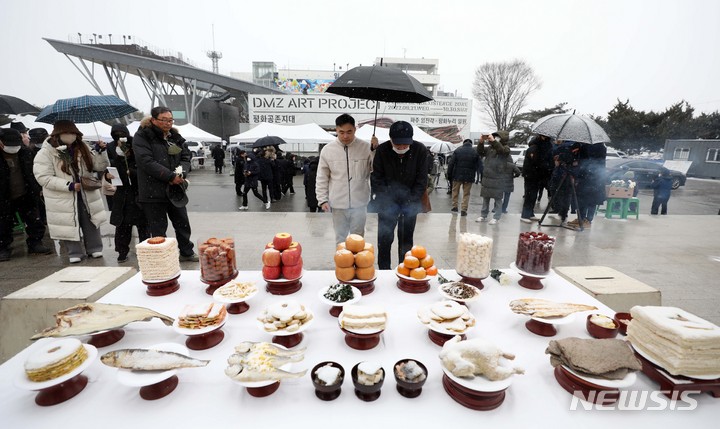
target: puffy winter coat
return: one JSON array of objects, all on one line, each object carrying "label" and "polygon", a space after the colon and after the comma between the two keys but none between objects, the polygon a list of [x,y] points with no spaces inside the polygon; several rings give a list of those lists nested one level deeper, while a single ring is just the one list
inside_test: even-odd
[{"label": "puffy winter coat", "polygon": [[373,153],[368,142],[355,138],[347,147],[337,139],[323,148],[320,154],[316,180],[316,196],[319,203],[329,202],[331,207],[341,209],[363,207],[367,205],[370,197],[370,186],[369,182],[373,159]]},{"label": "puffy winter coat", "polygon": [[485,151],[484,167],[481,185],[481,196],[487,198],[502,198],[504,192],[513,192],[513,173],[517,168],[514,164],[511,157],[509,147],[497,141],[493,141]]},{"label": "puffy winter coat", "polygon": [[452,182],[469,183],[474,183],[479,159],[477,151],[472,146],[472,140],[466,140],[461,147],[455,150],[450,160],[448,171],[449,176]]},{"label": "puffy winter coat", "polygon": [[[62,171],[60,154],[58,150],[46,141],[36,156],[34,161],[33,172],[38,182],[42,187],[46,206],[47,220],[50,237],[59,240],[80,241],[80,227],[77,209],[77,198],[80,194],[90,216],[92,222],[97,228],[108,219],[100,189],[91,190],[83,189],[79,192],[69,190],[70,184],[74,182],[73,176]],[[93,176],[95,172],[103,172],[108,167],[108,159],[105,152],[101,153],[91,150],[94,172],[87,170],[84,162],[79,162],[79,176]]]},{"label": "puffy winter coat", "polygon": [[376,150],[371,177],[372,192],[376,195],[376,200],[379,210],[401,210],[407,213],[419,213],[421,209],[421,198],[427,185],[428,175],[428,150],[423,144],[415,141],[409,146],[409,151],[401,157],[393,151],[392,145],[390,141],[379,145]]},{"label": "puffy winter coat", "polygon": [[[151,124],[149,116],[143,120],[133,139],[133,149],[137,163],[138,185],[139,196],[138,201],[142,203],[169,202],[166,192],[169,183],[176,175],[175,169],[182,164],[184,172],[189,171],[189,164],[191,160],[191,155],[184,143],[184,139],[176,131],[172,131],[167,140],[164,138],[162,130]],[[171,148],[171,143],[179,148],[179,152],[176,148]]]}]

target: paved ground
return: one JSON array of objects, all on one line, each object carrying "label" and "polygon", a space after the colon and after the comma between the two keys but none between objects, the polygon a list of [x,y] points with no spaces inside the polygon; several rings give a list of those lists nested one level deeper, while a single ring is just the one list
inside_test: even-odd
[{"label": "paved ground", "polygon": [[[644,190],[640,192],[641,218],[625,220],[597,218],[589,230],[578,232],[552,227],[541,227],[545,231],[558,237],[553,264],[557,266],[590,265],[609,266],[660,290],[663,296],[663,304],[681,307],[720,325],[720,290],[717,279],[720,275],[720,241],[717,237],[720,225],[720,181],[689,179],[686,186],[673,192],[668,216],[649,216],[651,192]],[[249,212],[238,212],[239,198],[235,196],[232,178],[229,174],[216,175],[211,168],[192,171],[189,208],[194,240],[212,236],[235,236],[239,254],[240,270],[258,270],[260,266],[260,251],[276,232],[289,231],[302,244],[306,269],[332,269],[333,240],[332,221],[328,214],[306,212],[301,176],[296,177],[295,194],[286,196],[266,212],[258,200],[250,195]],[[474,222],[479,212],[478,187],[474,187],[469,217],[450,215],[450,199],[443,188],[431,194],[433,213],[419,216],[414,242],[426,246],[441,268],[453,268],[455,264],[456,235],[465,232],[481,234],[494,238],[493,267],[506,269],[514,259],[518,232],[538,228],[519,222],[523,183],[518,179],[515,183],[516,191],[512,196],[508,214],[495,226]],[[68,265],[66,255],[26,256],[22,237],[17,236],[13,246],[14,255],[12,261],[0,263],[0,297],[43,278]],[[114,227],[105,224],[102,229],[105,244],[104,259],[84,261],[79,265],[102,266],[115,266],[117,255],[113,248]],[[376,243],[377,217],[370,214],[366,234],[370,242]],[[183,269],[197,269],[197,264],[183,263]],[[137,265],[133,254],[126,264]]]}]

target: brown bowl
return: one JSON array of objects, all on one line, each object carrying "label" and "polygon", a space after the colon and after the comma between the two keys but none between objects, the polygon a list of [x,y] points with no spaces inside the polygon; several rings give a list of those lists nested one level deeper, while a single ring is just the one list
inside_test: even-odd
[{"label": "brown bowl", "polygon": [[603,327],[592,322],[591,323],[591,319],[594,314],[587,315],[586,327],[588,332],[592,337],[600,339],[604,339],[613,338],[617,336],[618,332],[618,323],[611,319],[615,325],[615,328],[611,329],[609,328]]},{"label": "brown bowl", "polygon": [[382,368],[383,376],[382,380],[375,384],[370,386],[358,383],[358,375],[357,375],[359,363],[352,368],[351,372],[351,376],[355,389],[355,393],[358,398],[364,401],[369,402],[378,399],[381,393],[381,388],[384,382],[386,376],[384,368],[383,370]]},{"label": "brown bowl", "polygon": [[[328,401],[336,399],[341,394],[341,388],[345,375],[344,368],[338,363],[330,361],[325,361],[316,365],[311,372],[311,378],[315,391],[317,397],[322,400]],[[328,365],[328,364],[340,370],[339,380],[334,385],[326,385],[319,383],[315,376],[317,370],[324,366]]]},{"label": "brown bowl", "polygon": [[629,323],[632,319],[632,314],[625,312],[619,312],[615,314],[614,319],[617,325],[618,325],[619,333],[623,335],[627,335],[627,328]]},{"label": "brown bowl", "polygon": [[[428,371],[424,364],[417,360],[413,359],[402,359],[393,365],[393,372],[397,385],[396,387],[398,392],[403,396],[409,398],[415,398],[421,394],[423,385],[427,379]],[[423,371],[425,375],[422,381],[414,382],[405,381],[399,378],[396,369],[399,364],[409,362],[407,361],[413,360]]]}]

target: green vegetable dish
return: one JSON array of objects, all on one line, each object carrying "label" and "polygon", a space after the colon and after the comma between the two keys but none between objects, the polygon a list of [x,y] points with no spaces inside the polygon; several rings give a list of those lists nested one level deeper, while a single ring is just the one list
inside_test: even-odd
[{"label": "green vegetable dish", "polygon": [[346,302],[350,300],[354,297],[353,292],[351,286],[344,284],[336,284],[329,287],[328,291],[324,295],[324,297],[329,300],[334,302],[341,303]]}]

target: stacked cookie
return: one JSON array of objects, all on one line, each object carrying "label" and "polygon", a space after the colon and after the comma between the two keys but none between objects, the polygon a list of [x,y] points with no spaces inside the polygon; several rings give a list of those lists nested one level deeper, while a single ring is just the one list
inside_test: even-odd
[{"label": "stacked cookie", "polygon": [[720,327],[679,308],[671,307],[647,306],[636,306],[631,309],[632,320],[627,329],[628,339],[639,352],[649,357],[672,375],[701,376],[716,374],[720,374]]},{"label": "stacked cookie", "polygon": [[419,320],[431,329],[442,332],[448,332],[454,334],[462,334],[470,327],[475,326],[475,319],[469,311],[467,307],[451,300],[444,300],[419,309],[417,313]]},{"label": "stacked cookie", "polygon": [[306,307],[292,300],[288,300],[274,304],[266,308],[258,320],[263,323],[263,327],[266,332],[273,332],[281,330],[289,332],[294,332],[299,330],[301,326],[309,322],[313,317],[311,313],[304,308]]}]

